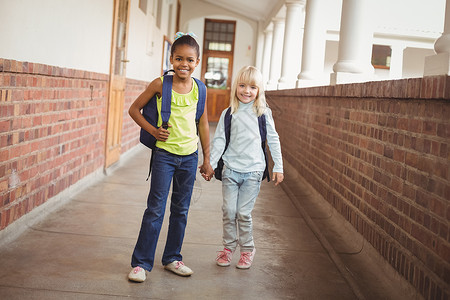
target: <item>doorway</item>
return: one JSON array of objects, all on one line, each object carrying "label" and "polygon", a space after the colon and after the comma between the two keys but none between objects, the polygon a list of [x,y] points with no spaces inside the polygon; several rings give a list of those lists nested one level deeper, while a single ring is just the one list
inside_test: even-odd
[{"label": "doorway", "polygon": [[229,106],[231,84],[232,80],[232,70],[233,62],[236,21],[209,19],[205,19],[204,42],[202,69],[202,81],[207,85],[208,113],[208,120],[212,122],[217,122],[223,110]]},{"label": "doorway", "polygon": [[105,169],[120,159],[121,148],[121,135],[123,120],[123,113],[125,92],[126,80],[127,48],[127,38],[129,19],[129,0],[114,0],[113,34],[111,52],[110,75],[107,112],[106,134],[105,151]]}]

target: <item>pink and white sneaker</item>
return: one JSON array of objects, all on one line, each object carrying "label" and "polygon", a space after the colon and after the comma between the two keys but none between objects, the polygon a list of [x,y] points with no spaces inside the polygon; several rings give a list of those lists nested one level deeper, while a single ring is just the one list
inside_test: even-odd
[{"label": "pink and white sneaker", "polygon": [[252,252],[241,252],[240,260],[239,261],[236,267],[240,269],[249,269],[252,264],[256,250],[255,247]]},{"label": "pink and white sneaker", "polygon": [[142,268],[138,266],[131,270],[128,276],[128,279],[135,282],[144,282],[146,278],[146,271]]},{"label": "pink and white sneaker", "polygon": [[225,267],[225,266],[229,266],[231,262],[233,253],[232,251],[226,248],[225,247],[222,251],[218,251],[218,254],[216,260],[217,265]]},{"label": "pink and white sneaker", "polygon": [[193,273],[194,272],[181,261],[174,261],[164,266],[165,269],[170,271],[180,276],[186,277],[192,275]]}]

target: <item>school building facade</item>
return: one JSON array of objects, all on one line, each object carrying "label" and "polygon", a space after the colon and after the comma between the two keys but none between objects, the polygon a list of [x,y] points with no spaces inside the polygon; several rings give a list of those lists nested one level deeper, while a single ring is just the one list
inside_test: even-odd
[{"label": "school building facade", "polygon": [[176,0],[0,0],[0,185],[0,240],[4,243],[13,239],[48,212],[70,201],[71,194],[105,175],[139,144],[139,128],[127,114],[128,107],[150,82],[168,68],[168,51],[176,31],[195,32],[202,50],[201,63],[193,74],[208,84],[208,114],[213,123],[227,103],[232,76],[244,65],[255,65],[263,71],[267,85],[267,99],[272,110],[280,137],[287,176],[302,178],[354,228],[382,257],[426,299],[449,299],[450,287],[450,0],[413,1],[407,6],[401,1],[343,0],[256,1]]}]

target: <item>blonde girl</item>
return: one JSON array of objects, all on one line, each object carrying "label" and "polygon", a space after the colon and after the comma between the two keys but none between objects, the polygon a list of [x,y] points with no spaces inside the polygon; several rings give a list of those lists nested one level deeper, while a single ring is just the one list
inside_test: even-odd
[{"label": "blonde girl", "polygon": [[283,181],[284,177],[280,142],[275,127],[271,111],[266,104],[262,74],[256,67],[246,66],[239,71],[232,85],[230,104],[232,120],[230,130],[230,142],[224,153],[226,142],[224,120],[227,109],[222,112],[213,140],[211,155],[211,166],[215,169],[221,156],[224,163],[224,167],[222,175],[223,211],[223,250],[219,251],[216,262],[219,266],[230,266],[233,254],[239,245],[240,251],[240,258],[236,268],[248,269],[252,264],[255,253],[255,248],[252,231],[252,212],[266,168],[265,154],[261,146],[261,139],[258,122],[258,117],[264,114],[267,133],[267,141],[274,163],[272,181],[277,185]]}]

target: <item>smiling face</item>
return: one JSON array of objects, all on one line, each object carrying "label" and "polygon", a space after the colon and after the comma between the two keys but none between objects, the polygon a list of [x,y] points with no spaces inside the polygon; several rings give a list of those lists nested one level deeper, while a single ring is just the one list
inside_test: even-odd
[{"label": "smiling face", "polygon": [[178,45],[171,56],[170,61],[173,66],[174,72],[175,70],[175,75],[182,79],[190,78],[192,74],[199,62],[198,54],[195,48],[185,44],[181,45]]},{"label": "smiling face", "polygon": [[254,100],[255,100],[258,95],[258,91],[259,91],[258,87],[256,85],[252,85],[241,82],[237,84],[236,91],[236,95],[240,102],[245,103],[249,103]]}]

